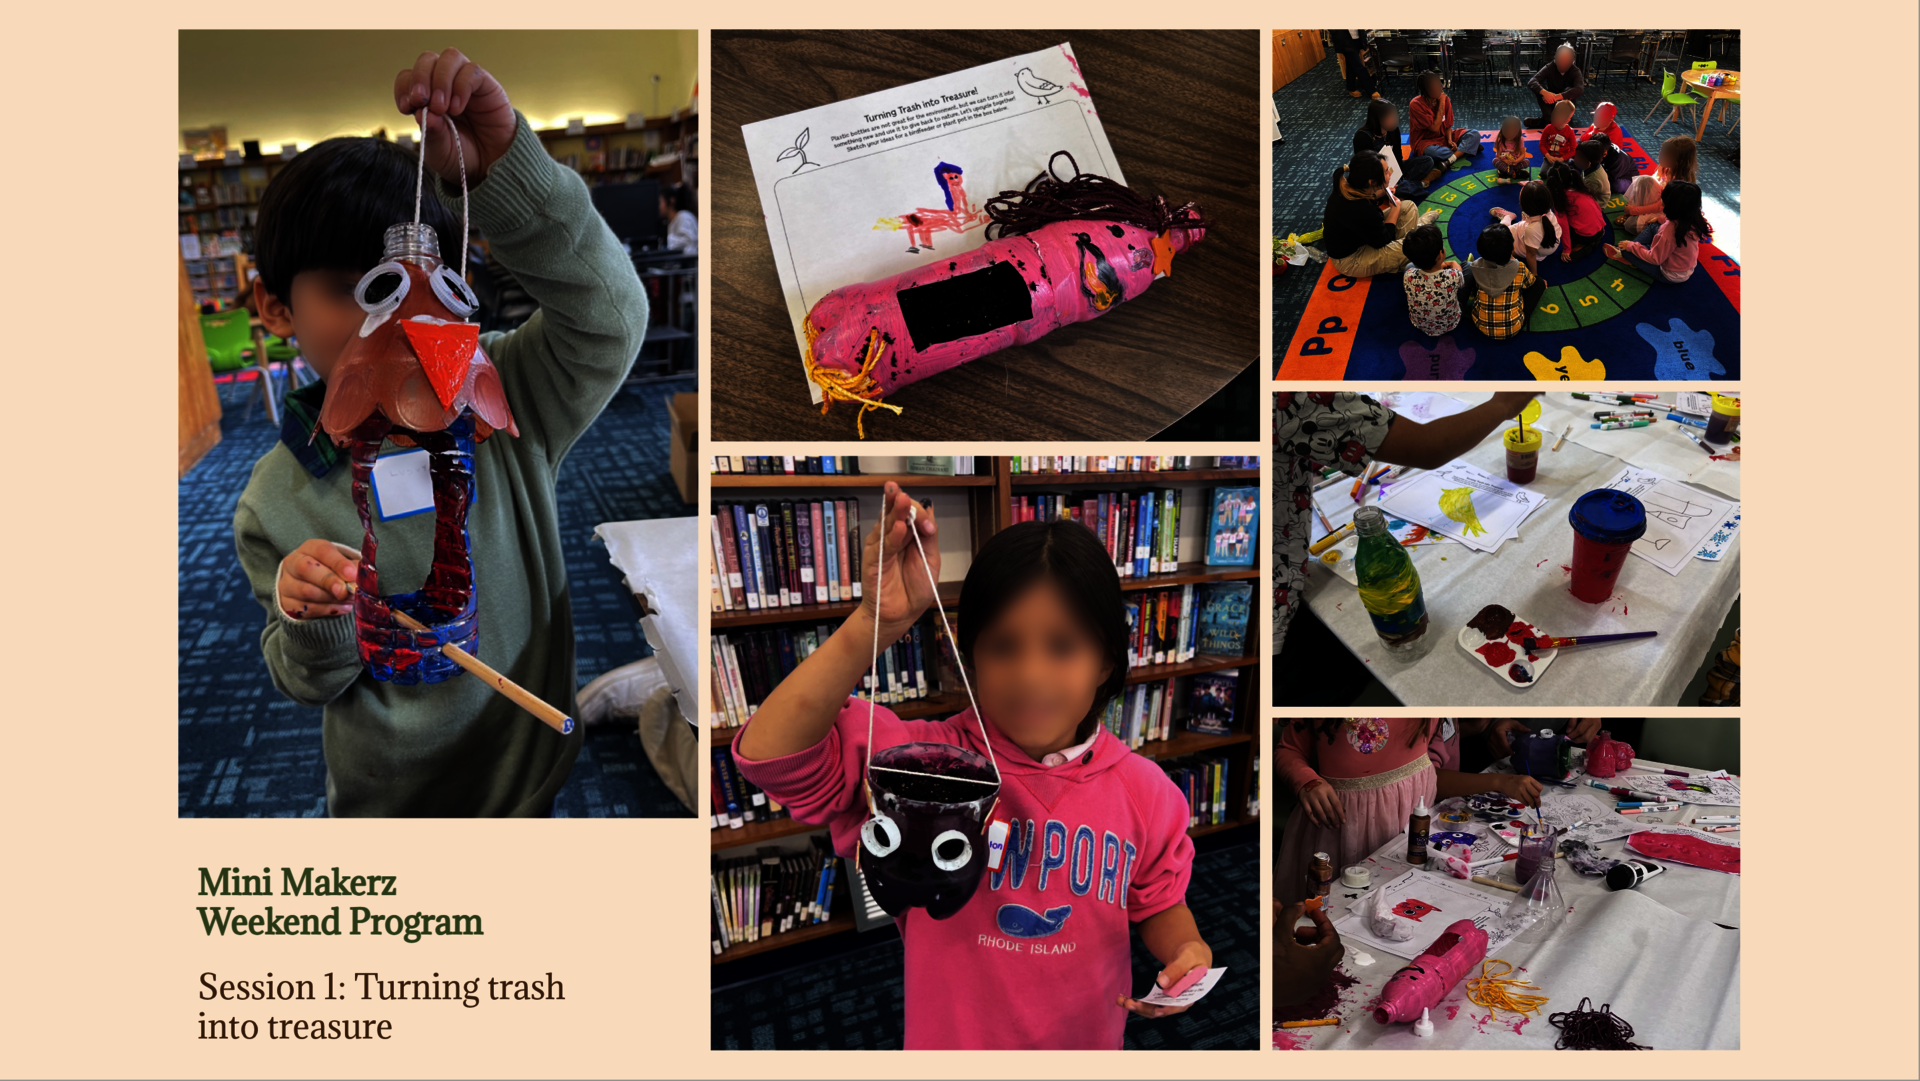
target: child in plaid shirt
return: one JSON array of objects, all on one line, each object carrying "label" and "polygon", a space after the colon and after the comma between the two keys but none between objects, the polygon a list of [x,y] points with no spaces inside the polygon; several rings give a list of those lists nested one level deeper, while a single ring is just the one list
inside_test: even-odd
[{"label": "child in plaid shirt", "polygon": [[1491,339],[1502,340],[1513,338],[1524,329],[1526,320],[1544,293],[1545,283],[1521,261],[1514,259],[1514,234],[1506,226],[1489,225],[1479,236],[1476,246],[1479,256],[1474,260],[1471,279],[1462,288],[1462,307],[1471,309],[1474,325]]}]

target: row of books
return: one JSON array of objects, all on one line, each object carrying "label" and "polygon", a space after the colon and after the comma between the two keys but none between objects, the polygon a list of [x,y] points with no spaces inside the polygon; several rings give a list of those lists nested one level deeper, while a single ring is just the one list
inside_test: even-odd
[{"label": "row of books", "polygon": [[732,756],[730,742],[721,741],[711,749],[712,775],[709,786],[713,829],[742,829],[748,823],[791,818],[785,808],[742,774]]},{"label": "row of books", "polygon": [[184,233],[249,228],[257,224],[257,210],[250,207],[225,207],[216,209],[180,213],[180,232]]},{"label": "row of books", "polygon": [[1259,456],[1214,456],[1211,467],[1200,456],[1075,455],[1071,456],[1026,456],[1009,458],[1010,472],[1017,474],[1187,471],[1206,468],[1227,469],[1258,469]]},{"label": "row of books", "polygon": [[759,610],[851,601],[861,598],[859,507],[856,499],[716,504],[710,522],[716,574],[710,582],[712,611]]},{"label": "row of books", "polygon": [[810,849],[799,854],[768,848],[753,857],[716,861],[710,877],[712,904],[712,950],[716,957],[738,943],[749,943],[807,925],[822,923],[830,919],[839,866],[824,836],[816,836]]},{"label": "row of books", "polygon": [[1106,705],[1100,724],[1131,749],[1138,749],[1148,742],[1170,739],[1176,727],[1201,734],[1224,735],[1232,733],[1239,671],[1199,673],[1191,678],[1186,715],[1178,718],[1178,681],[1172,677],[1162,682],[1132,684]]},{"label": "row of books", "polygon": [[1167,774],[1187,796],[1190,814],[1190,828],[1225,823],[1229,813],[1229,759],[1223,757],[1184,764],[1168,763],[1165,767]]},{"label": "row of books", "polygon": [[239,179],[240,169],[222,170],[222,175],[229,178],[223,182],[209,183],[196,183],[192,174],[182,174],[179,197],[179,206],[182,210],[213,207],[251,204],[255,198],[253,191]]},{"label": "row of books", "polygon": [[[826,623],[812,627],[784,628],[713,635],[711,642],[714,708],[709,721],[715,727],[744,725],[775,687],[830,636],[834,628]],[[932,644],[942,636],[930,617],[915,625],[896,642],[882,650],[878,664],[862,677],[861,694],[887,706],[929,697],[941,689]]]},{"label": "row of books", "polygon": [[[1014,522],[1076,520],[1094,531],[1114,560],[1116,570],[1124,579],[1178,570],[1180,525],[1185,499],[1181,489],[1168,488],[1143,491],[1078,492],[1069,494],[1042,493],[1012,497],[1011,510]],[[1259,489],[1255,487],[1221,487],[1207,490],[1203,561],[1208,565],[1252,565],[1256,551]]]},{"label": "row of books", "polygon": [[718,455],[713,458],[712,472],[716,474],[806,475],[860,475],[858,456],[820,456]]},{"label": "row of books", "polygon": [[1126,595],[1127,616],[1133,637],[1129,660],[1135,666],[1185,663],[1198,655],[1243,656],[1252,602],[1252,582],[1233,581],[1184,586]]}]

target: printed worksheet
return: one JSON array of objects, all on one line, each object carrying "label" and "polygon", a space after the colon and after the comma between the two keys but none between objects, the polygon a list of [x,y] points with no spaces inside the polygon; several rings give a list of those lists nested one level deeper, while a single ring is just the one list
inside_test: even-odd
[{"label": "printed worksheet", "polygon": [[[888,278],[985,242],[984,203],[1004,190],[1023,188],[1046,169],[1055,151],[1067,151],[1081,170],[1125,182],[1070,44],[1048,49],[742,127],[799,353],[804,362],[806,343],[802,323],[810,307],[837,287]],[[805,380],[804,363],[799,375],[817,404],[820,388]],[[1063,158],[1056,172],[1071,172]]]},{"label": "printed worksheet", "polygon": [[1373,934],[1362,914],[1368,897],[1350,903],[1347,915],[1333,923],[1341,938],[1409,960],[1418,956],[1455,921],[1466,918],[1489,935],[1489,957],[1512,938],[1501,930],[1501,918],[1514,896],[1477,887],[1448,877],[1443,873],[1413,869],[1374,888],[1385,891],[1394,916],[1416,924],[1412,939],[1391,942]]},{"label": "printed worksheet", "polygon": [[1647,513],[1647,532],[1632,545],[1633,553],[1674,576],[1715,536],[1723,524],[1731,529],[1740,505],[1708,491],[1674,482],[1652,471],[1626,466],[1604,487],[1630,493],[1642,501]]}]

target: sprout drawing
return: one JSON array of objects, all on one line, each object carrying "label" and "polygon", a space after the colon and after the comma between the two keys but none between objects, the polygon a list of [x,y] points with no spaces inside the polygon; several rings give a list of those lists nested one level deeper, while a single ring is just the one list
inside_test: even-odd
[{"label": "sprout drawing", "polygon": [[806,158],[805,148],[810,138],[810,128],[805,128],[797,137],[793,145],[783,151],[777,156],[776,161],[784,161],[790,158],[797,157],[801,160],[789,174],[794,175],[808,167],[819,167],[819,163],[812,162]]}]

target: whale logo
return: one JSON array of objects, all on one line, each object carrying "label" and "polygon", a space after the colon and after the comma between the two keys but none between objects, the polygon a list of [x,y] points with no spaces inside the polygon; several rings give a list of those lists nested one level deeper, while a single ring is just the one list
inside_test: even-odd
[{"label": "whale logo", "polygon": [[1010,937],[1028,939],[1047,937],[1057,933],[1064,925],[1072,910],[1072,904],[1058,906],[1047,910],[1043,915],[1023,905],[1010,903],[1001,906],[997,911],[996,920],[999,929]]}]

